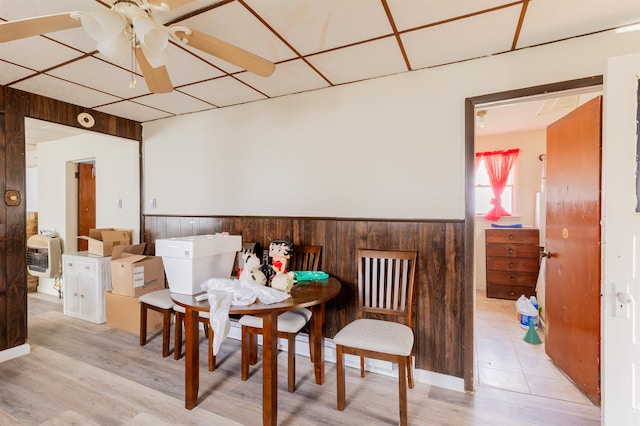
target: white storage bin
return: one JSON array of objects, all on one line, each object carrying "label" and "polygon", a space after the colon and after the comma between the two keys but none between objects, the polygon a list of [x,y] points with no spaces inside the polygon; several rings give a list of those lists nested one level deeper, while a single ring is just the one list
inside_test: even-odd
[{"label": "white storage bin", "polygon": [[166,276],[171,291],[173,292],[192,295],[201,292],[201,284],[210,278],[230,278],[237,252],[241,249],[242,244],[241,235],[230,235],[216,234],[174,238],[156,240],[155,254],[162,257]]}]

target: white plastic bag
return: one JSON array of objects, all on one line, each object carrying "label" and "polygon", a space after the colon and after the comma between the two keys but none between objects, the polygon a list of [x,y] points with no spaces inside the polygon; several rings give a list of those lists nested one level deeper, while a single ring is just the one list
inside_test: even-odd
[{"label": "white plastic bag", "polygon": [[291,297],[291,295],[287,293],[280,291],[270,287],[259,285],[250,280],[245,279],[240,280],[240,287],[252,290],[260,301],[265,304],[271,304],[280,302],[285,300]]}]

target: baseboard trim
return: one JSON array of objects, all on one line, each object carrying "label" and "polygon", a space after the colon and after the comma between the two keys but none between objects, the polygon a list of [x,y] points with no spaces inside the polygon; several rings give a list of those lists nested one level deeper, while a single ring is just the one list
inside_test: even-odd
[{"label": "baseboard trim", "polygon": [[25,355],[30,353],[30,344],[24,344],[18,346],[7,349],[0,352],[0,363]]}]

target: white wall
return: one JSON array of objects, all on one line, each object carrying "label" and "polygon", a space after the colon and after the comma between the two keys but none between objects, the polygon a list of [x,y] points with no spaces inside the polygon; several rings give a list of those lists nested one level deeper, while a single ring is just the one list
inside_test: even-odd
[{"label": "white wall", "polygon": [[[536,192],[540,191],[542,172],[542,163],[538,158],[540,154],[546,153],[546,130],[536,130],[481,137],[476,137],[475,152],[481,152],[519,148],[520,152],[518,158],[515,177],[516,192],[515,209],[512,216],[501,218],[497,223],[502,225],[511,224],[519,224],[530,227],[535,227],[535,200]],[[485,229],[491,226],[492,222],[477,216],[475,223],[474,257],[476,289],[486,290],[486,282]]]},{"label": "white wall", "polygon": [[[395,218],[429,218],[464,219],[464,100],[468,97],[603,74],[607,57],[638,51],[637,33],[616,34],[609,32],[467,62],[369,80],[358,83],[146,123],[143,127],[145,214],[203,215],[226,214]],[[158,201],[154,210],[147,205],[150,198]]]},{"label": "white wall", "polygon": [[[39,230],[52,230],[61,238],[64,252],[75,252],[77,248],[77,183],[74,175],[77,161],[95,160],[96,174],[96,227],[114,227],[132,229],[134,242],[139,242],[140,225],[139,186],[139,164],[138,143],[134,141],[92,133],[38,144],[38,219]],[[53,288],[53,280],[41,279],[37,291],[58,295]],[[122,209],[116,208],[116,199],[122,199]]]},{"label": "white wall", "polygon": [[[636,161],[638,137],[636,123],[638,107],[638,84],[640,76],[640,54],[612,58],[609,63],[604,83],[605,88],[603,114],[603,149],[602,156],[603,178],[602,187],[603,209],[603,233],[602,336],[602,409],[604,425],[640,425],[640,279],[637,272],[640,261],[638,250],[640,235],[640,215],[635,212],[636,202]],[[629,292],[635,300],[629,308],[628,316],[615,316],[615,306],[616,291]]]}]

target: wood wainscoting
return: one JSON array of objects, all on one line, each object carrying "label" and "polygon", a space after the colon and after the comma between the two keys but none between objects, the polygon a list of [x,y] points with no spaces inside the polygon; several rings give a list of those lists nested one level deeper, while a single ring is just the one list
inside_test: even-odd
[{"label": "wood wainscoting", "polygon": [[243,241],[256,242],[263,248],[268,247],[269,242],[276,239],[288,239],[295,245],[323,245],[321,270],[338,278],[342,284],[341,294],[327,305],[325,331],[325,336],[332,337],[345,325],[356,317],[355,290],[357,276],[355,256],[358,248],[405,250],[418,250],[415,317],[414,322],[416,368],[462,378],[464,371],[464,326],[473,326],[472,318],[467,318],[464,306],[464,221],[363,219],[232,216],[188,217],[145,215],[142,238],[147,244],[147,254],[155,254],[155,239],[228,232],[242,237]]}]

